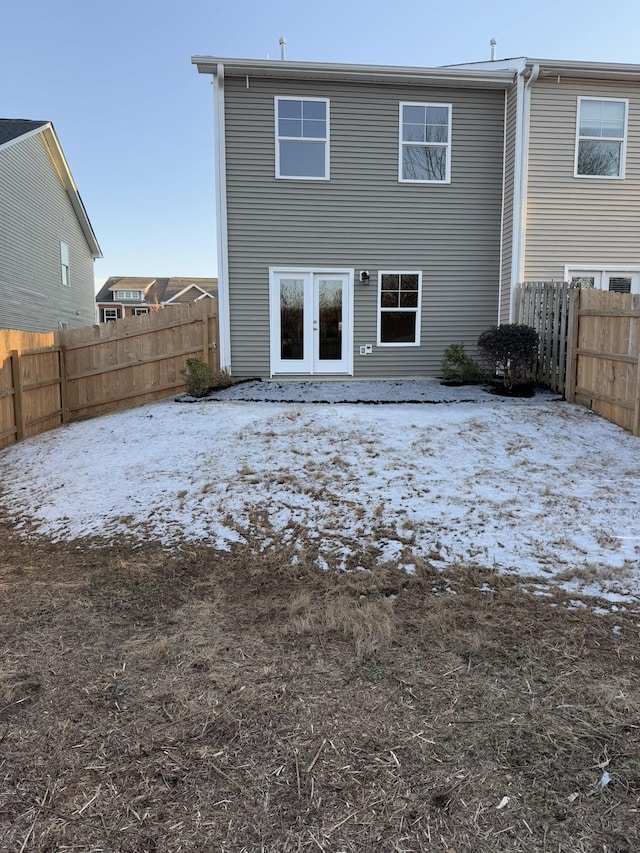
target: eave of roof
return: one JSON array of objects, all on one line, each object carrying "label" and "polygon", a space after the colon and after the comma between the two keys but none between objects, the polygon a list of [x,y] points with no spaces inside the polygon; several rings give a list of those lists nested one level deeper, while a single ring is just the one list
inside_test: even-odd
[{"label": "eave of roof", "polygon": [[588,62],[569,60],[556,60],[527,58],[526,63],[528,69],[536,65],[540,66],[540,76],[556,76],[583,79],[590,79],[623,81],[627,80],[633,82],[640,81],[640,65],[636,64],[597,62]]},{"label": "eave of roof", "polygon": [[383,84],[422,85],[427,84],[446,87],[496,88],[503,89],[510,85],[514,78],[514,70],[485,70],[450,68],[426,68],[356,64],[301,62],[286,60],[259,60],[226,58],[207,56],[193,56],[192,61],[200,73],[217,75],[219,66],[223,66],[225,76],[243,76],[353,82],[363,82]]},{"label": "eave of roof", "polygon": [[48,122],[41,130],[45,144],[56,169],[73,207],[94,259],[103,257],[101,250],[71,172],[52,124]]}]

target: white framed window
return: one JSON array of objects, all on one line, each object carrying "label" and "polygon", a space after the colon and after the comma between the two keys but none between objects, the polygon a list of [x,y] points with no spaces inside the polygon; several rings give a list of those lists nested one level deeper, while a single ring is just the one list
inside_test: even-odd
[{"label": "white framed window", "polygon": [[449,183],[451,179],[451,138],[452,104],[428,103],[400,102],[399,133],[399,182],[435,183]]},{"label": "white framed window", "polygon": [[112,321],[119,319],[119,308],[102,308],[103,314],[103,322],[107,322]]},{"label": "white framed window", "polygon": [[116,292],[116,298],[126,300],[142,300],[142,291],[138,290],[122,290]]},{"label": "white framed window", "polygon": [[422,273],[418,271],[380,271],[378,275],[378,317],[377,346],[420,346]]},{"label": "white framed window", "polygon": [[295,98],[275,96],[276,178],[316,180],[329,180],[330,174],[329,110],[331,105],[328,98]]},{"label": "white framed window", "polygon": [[149,308],[147,307],[137,307],[132,309],[132,316],[139,316],[144,315],[149,313]]},{"label": "white framed window", "polygon": [[70,286],[70,267],[69,246],[61,241],[60,246],[61,274],[61,283],[65,286]]},{"label": "white framed window", "polygon": [[640,294],[640,267],[630,267],[619,265],[610,265],[605,268],[599,268],[583,266],[565,266],[565,280],[584,288],[596,288],[612,292],[623,293]]},{"label": "white framed window", "polygon": [[624,178],[625,166],[628,108],[628,99],[609,99],[578,97],[575,162],[574,177],[607,178]]}]

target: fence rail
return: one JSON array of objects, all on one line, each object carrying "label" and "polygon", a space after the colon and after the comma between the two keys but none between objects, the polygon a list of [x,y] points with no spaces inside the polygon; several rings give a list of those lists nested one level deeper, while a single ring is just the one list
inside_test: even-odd
[{"label": "fence rail", "polygon": [[159,399],[178,392],[184,387],[181,372],[188,357],[201,357],[214,372],[219,369],[217,316],[207,299],[197,303],[173,306],[162,311],[91,327],[42,334],[0,329],[0,449],[22,439],[54,428],[63,423],[89,418]]}]

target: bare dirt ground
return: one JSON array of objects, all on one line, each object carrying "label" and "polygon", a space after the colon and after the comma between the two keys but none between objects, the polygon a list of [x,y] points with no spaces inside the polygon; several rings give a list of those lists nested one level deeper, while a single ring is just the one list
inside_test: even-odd
[{"label": "bare dirt ground", "polygon": [[280,546],[243,545],[230,554],[186,546],[167,552],[151,546],[24,541],[0,527],[0,851],[327,851],[442,851],[446,853],[509,851],[636,853],[640,848],[640,616],[627,612],[601,616],[561,595],[534,597],[516,580],[483,570],[438,572],[422,561],[411,578],[389,565],[370,573],[324,573]]}]

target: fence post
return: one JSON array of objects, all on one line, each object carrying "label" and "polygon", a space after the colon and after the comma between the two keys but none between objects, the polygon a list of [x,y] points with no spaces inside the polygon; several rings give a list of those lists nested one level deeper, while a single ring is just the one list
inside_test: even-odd
[{"label": "fence post", "polygon": [[637,365],[636,388],[635,393],[634,416],[632,426],[632,434],[636,436],[640,436],[640,353],[639,351]]},{"label": "fence post", "polygon": [[210,368],[209,347],[208,322],[208,311],[207,314],[203,317],[202,322],[202,340],[203,356],[203,360]]},{"label": "fence post", "polygon": [[567,353],[567,365],[566,363],[567,377],[565,399],[571,403],[575,403],[575,393],[577,381],[577,377],[579,318],[580,296],[581,291],[578,286],[569,290],[568,332]]},{"label": "fence post", "polygon": [[14,413],[16,429],[16,441],[20,441],[24,438],[25,426],[24,421],[23,400],[22,379],[21,375],[20,354],[18,350],[11,350],[11,362],[14,408]]},{"label": "fence post", "polygon": [[59,350],[59,364],[60,386],[60,392],[62,415],[62,423],[65,424],[69,422],[69,412],[67,394],[67,379],[66,356],[66,350],[65,346],[61,344]]}]

